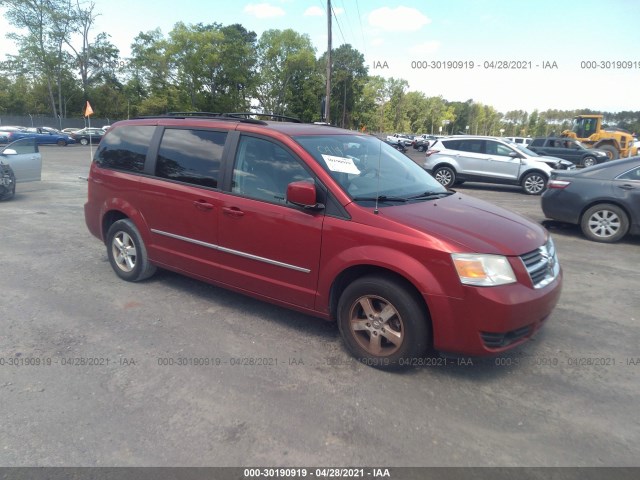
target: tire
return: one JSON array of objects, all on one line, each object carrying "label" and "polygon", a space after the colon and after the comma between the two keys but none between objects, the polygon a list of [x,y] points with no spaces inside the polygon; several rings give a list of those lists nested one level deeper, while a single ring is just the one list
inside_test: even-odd
[{"label": "tire", "polygon": [[619,158],[619,153],[617,149],[611,145],[601,145],[603,146],[598,146],[597,149],[601,150],[606,152],[608,157],[609,157],[609,160],[614,160]]},{"label": "tire", "polygon": [[424,354],[430,342],[429,321],[426,310],[414,293],[409,290],[400,282],[388,277],[379,275],[373,275],[360,278],[349,285],[341,295],[338,305],[338,324],[344,343],[353,356],[367,365],[383,369],[393,369],[409,364],[410,359],[417,358]]},{"label": "tire", "polygon": [[547,183],[548,179],[545,175],[539,172],[532,172],[525,175],[522,180],[521,184],[526,194],[531,195],[540,195],[546,188]]},{"label": "tire", "polygon": [[446,166],[435,168],[433,173],[433,177],[446,188],[450,188],[457,182],[455,170],[453,168]]},{"label": "tire", "polygon": [[86,138],[81,138],[79,141],[80,144],[84,146],[88,145],[89,144],[89,140]]},{"label": "tire", "polygon": [[62,139],[61,139],[57,141],[57,145],[59,146],[63,146],[63,147],[67,145],[66,141]]},{"label": "tire", "polygon": [[591,207],[582,216],[580,225],[583,233],[587,238],[593,241],[605,243],[613,243],[619,241],[625,236],[629,229],[629,219],[626,213],[618,206],[611,204],[603,203]]},{"label": "tire", "polygon": [[0,201],[7,201],[11,199],[15,196],[15,184],[14,184],[11,192],[5,193],[4,195],[0,195]]},{"label": "tire", "polygon": [[597,161],[595,157],[591,156],[587,156],[583,158],[581,162],[582,166],[586,168],[597,164]]},{"label": "tire", "polygon": [[156,272],[156,267],[149,262],[145,245],[137,229],[131,220],[127,219],[123,219],[117,221],[112,224],[107,233],[106,239],[107,251],[109,261],[115,273],[121,278],[127,281],[135,282],[143,280],[152,276]]}]

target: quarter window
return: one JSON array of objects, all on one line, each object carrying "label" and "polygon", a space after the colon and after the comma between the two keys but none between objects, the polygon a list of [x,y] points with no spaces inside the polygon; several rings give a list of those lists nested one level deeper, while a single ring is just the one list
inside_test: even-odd
[{"label": "quarter window", "polygon": [[296,158],[283,148],[269,141],[263,139],[243,136],[240,140],[237,151],[235,167],[233,171],[232,192],[252,198],[285,204],[287,187],[289,183],[302,180],[313,181],[312,177]]},{"label": "quarter window", "polygon": [[219,179],[220,165],[227,133],[207,130],[175,129],[166,129],[163,135],[159,150],[155,173],[159,177],[206,187],[217,188]]},{"label": "quarter window", "polygon": [[618,179],[623,180],[631,180],[640,181],[640,167],[633,169],[617,177]]},{"label": "quarter window", "polygon": [[95,156],[95,161],[100,167],[143,173],[146,156],[151,139],[155,130],[155,126],[124,126],[113,130],[102,139]]}]

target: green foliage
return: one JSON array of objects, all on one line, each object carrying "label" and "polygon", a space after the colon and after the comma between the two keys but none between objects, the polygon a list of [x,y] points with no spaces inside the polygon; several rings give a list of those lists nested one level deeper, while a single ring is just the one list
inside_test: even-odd
[{"label": "green foliage", "polygon": [[[178,21],[166,37],[159,29],[138,33],[131,46],[131,57],[123,60],[105,32],[93,33],[94,22],[99,13],[94,12],[95,4],[65,0],[0,0],[5,9],[5,19],[20,31],[7,36],[16,42],[18,52],[0,63],[0,114],[49,114],[62,116],[81,116],[87,99],[97,114],[114,119],[184,110],[225,112],[250,110],[252,105],[262,112],[291,115],[308,122],[321,119],[320,104],[325,92],[327,53],[317,58],[310,38],[291,29],[266,31],[259,37],[239,24],[223,26],[217,23],[188,25]],[[514,110],[504,113],[470,99],[464,102],[450,102],[439,96],[410,90],[406,79],[369,76],[362,53],[345,43],[332,51],[331,123],[342,127],[374,132],[389,132],[534,136],[558,133],[568,128],[574,115],[585,113],[598,113],[588,109],[535,111]],[[615,113],[604,112],[604,123],[640,132],[640,111],[626,111]]]}]

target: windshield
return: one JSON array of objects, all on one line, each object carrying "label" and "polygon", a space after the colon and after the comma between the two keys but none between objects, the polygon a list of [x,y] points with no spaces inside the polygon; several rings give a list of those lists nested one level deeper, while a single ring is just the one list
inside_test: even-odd
[{"label": "windshield", "polygon": [[447,194],[447,190],[423,169],[405,155],[373,136],[371,135],[348,135],[300,136],[294,137],[339,184],[346,193],[355,201],[402,201],[422,199],[427,195]]},{"label": "windshield", "polygon": [[533,157],[539,157],[540,155],[533,151],[529,149],[523,144],[512,143],[512,146],[515,146],[517,149],[526,154]]}]

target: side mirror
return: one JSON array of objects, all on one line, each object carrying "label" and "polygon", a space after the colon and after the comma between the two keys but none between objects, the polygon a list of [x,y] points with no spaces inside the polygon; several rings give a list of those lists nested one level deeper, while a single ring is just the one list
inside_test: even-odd
[{"label": "side mirror", "polygon": [[316,188],[314,184],[307,181],[298,181],[287,184],[287,201],[292,204],[306,209],[319,210],[324,208],[324,205],[316,202]]},{"label": "side mirror", "polygon": [[17,151],[13,149],[10,149],[6,148],[0,153],[3,155],[17,155]]},{"label": "side mirror", "polygon": [[509,153],[509,157],[513,158],[514,159],[521,159],[522,157],[518,152],[512,151],[513,152]]}]

